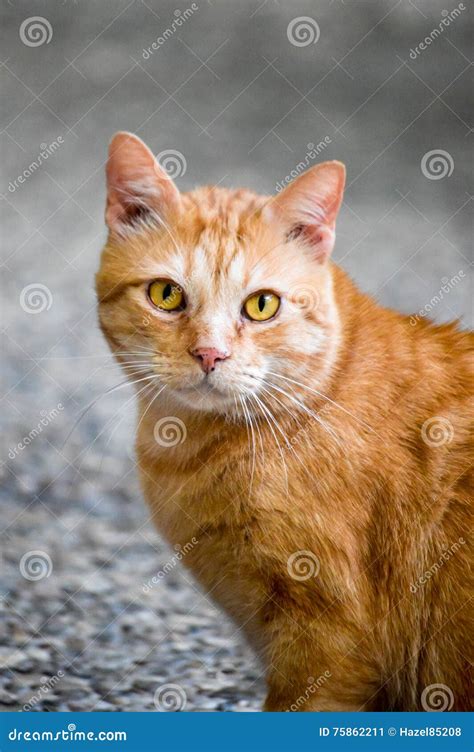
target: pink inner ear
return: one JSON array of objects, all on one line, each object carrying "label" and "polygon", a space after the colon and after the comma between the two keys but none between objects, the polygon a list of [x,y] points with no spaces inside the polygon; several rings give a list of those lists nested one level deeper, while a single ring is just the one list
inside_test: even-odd
[{"label": "pink inner ear", "polygon": [[109,148],[109,157],[106,169],[107,183],[107,198],[106,221],[110,229],[119,232],[140,218],[152,213],[164,218],[170,211],[179,209],[180,199],[179,192],[173,182],[163,170],[148,147],[137,137],[128,133],[118,133],[113,138]]},{"label": "pink inner ear", "polygon": [[328,162],[316,166],[298,178],[276,197],[273,203],[278,217],[286,227],[290,238],[300,237],[311,245],[315,258],[322,263],[329,257],[333,249],[335,240],[335,222],[342,202],[345,179],[345,166],[338,162]]},{"label": "pink inner ear", "polygon": [[312,246],[314,255],[315,258],[322,263],[331,255],[335,242],[335,231],[334,226],[320,225],[307,225],[303,230],[301,234],[304,239]]}]

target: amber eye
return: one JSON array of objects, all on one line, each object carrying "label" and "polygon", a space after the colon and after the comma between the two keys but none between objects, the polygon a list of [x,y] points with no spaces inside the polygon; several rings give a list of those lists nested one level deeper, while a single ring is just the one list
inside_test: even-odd
[{"label": "amber eye", "polygon": [[153,305],[162,310],[169,312],[183,310],[185,307],[185,299],[182,289],[176,284],[169,280],[164,279],[151,282],[148,288],[148,295]]},{"label": "amber eye", "polygon": [[248,298],[244,304],[244,311],[248,318],[257,321],[265,321],[270,319],[275,316],[279,309],[280,305],[280,298],[275,294],[271,292],[262,291],[254,294]]}]

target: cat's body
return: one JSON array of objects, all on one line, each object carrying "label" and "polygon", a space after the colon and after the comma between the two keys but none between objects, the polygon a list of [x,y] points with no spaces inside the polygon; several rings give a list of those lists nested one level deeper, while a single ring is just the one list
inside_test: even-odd
[{"label": "cat's body", "polygon": [[[303,240],[317,251],[311,264],[301,251],[301,218],[295,214],[293,191],[269,216],[268,200],[250,193],[204,188],[181,197],[178,210],[165,182],[158,193],[167,206],[167,230],[140,226],[135,234],[113,226],[98,278],[102,328],[122,364],[128,351],[155,348],[163,359],[153,365],[163,392],[150,404],[150,394],[140,394],[137,452],[142,485],[156,525],[171,545],[197,540],[182,559],[203,587],[233,618],[260,655],[268,677],[267,710],[426,710],[426,690],[441,683],[450,709],[469,709],[470,607],[469,544],[474,458],[472,431],[473,337],[453,325],[437,326],[383,309],[356,288],[342,271],[326,259],[327,228],[335,222],[318,214],[318,229],[309,231]],[[278,290],[287,307],[268,323],[224,320],[225,302],[256,273],[262,276],[250,289]],[[160,310],[159,320],[143,323],[142,279],[174,279],[180,274],[191,299],[172,325]],[[220,338],[219,357],[202,381],[187,385],[195,338],[207,346]],[[173,418],[181,433],[177,441],[160,440],[160,428]],[[241,385],[233,405],[223,400],[224,378]],[[211,316],[205,300],[222,301]],[[173,346],[180,352],[180,362],[171,363]],[[300,305],[302,288],[311,305]],[[289,222],[282,239],[279,223]],[[214,329],[216,319],[227,333]],[[321,187],[315,187],[321,209]],[[243,354],[232,362],[238,347]]]}]

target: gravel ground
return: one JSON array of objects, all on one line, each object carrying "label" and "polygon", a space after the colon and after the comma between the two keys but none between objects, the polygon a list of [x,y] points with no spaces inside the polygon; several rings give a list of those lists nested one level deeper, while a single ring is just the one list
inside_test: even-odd
[{"label": "gravel ground", "polygon": [[[116,486],[117,479],[124,474],[124,463],[109,455],[102,462],[100,453],[84,461],[80,473],[67,464],[58,478],[43,452],[45,442],[54,442],[54,431],[62,432],[58,418],[29,449],[26,469],[18,456],[15,477],[9,473],[2,491],[4,570],[1,604],[3,626],[0,639],[0,710],[65,711],[136,711],[178,708],[193,710],[258,710],[263,696],[263,684],[253,658],[233,627],[197,589],[173,557],[176,552],[165,548],[149,525],[144,506],[140,501],[130,458],[126,464],[126,477]],[[168,563],[173,567],[156,585],[146,589],[146,583]],[[98,490],[109,484],[109,495],[102,498]]]}]

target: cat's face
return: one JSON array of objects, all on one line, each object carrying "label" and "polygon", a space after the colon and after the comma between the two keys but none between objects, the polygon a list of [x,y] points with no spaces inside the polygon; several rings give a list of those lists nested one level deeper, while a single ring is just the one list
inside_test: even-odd
[{"label": "cat's face", "polygon": [[108,206],[106,215],[110,231],[97,280],[101,325],[112,348],[131,377],[141,379],[138,388],[147,386],[147,376],[170,396],[190,409],[223,413],[240,412],[263,395],[277,373],[287,377],[302,375],[310,365],[324,372],[337,338],[337,314],[333,301],[330,271],[326,262],[334,241],[334,220],[341,201],[344,176],[343,166],[333,162],[319,167],[319,173],[307,173],[274,200],[245,191],[205,188],[181,195],[140,140],[127,134],[118,134],[112,143],[108,169]]}]

